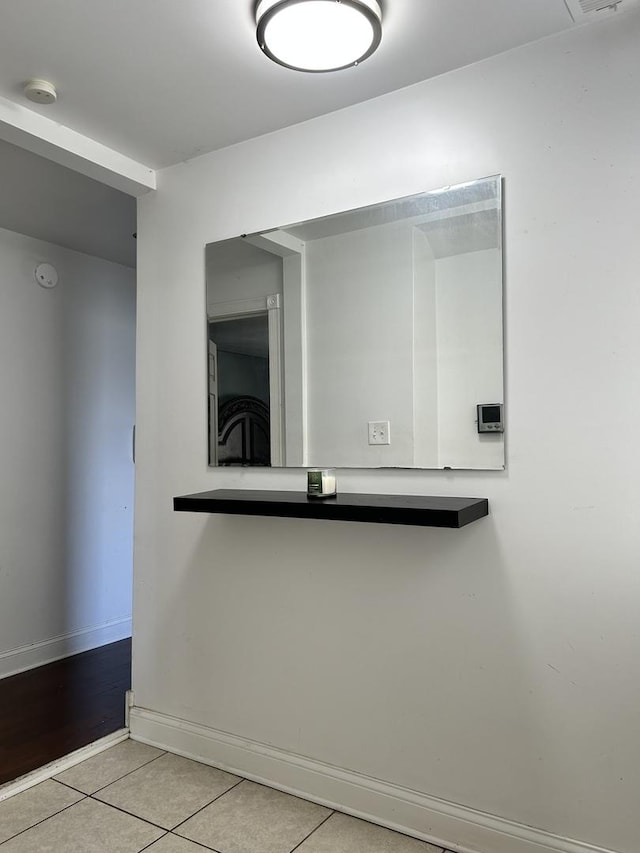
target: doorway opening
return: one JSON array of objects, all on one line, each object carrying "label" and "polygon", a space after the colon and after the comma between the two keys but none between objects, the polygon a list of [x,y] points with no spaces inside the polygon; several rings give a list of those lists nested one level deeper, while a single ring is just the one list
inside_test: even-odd
[{"label": "doorway opening", "polygon": [[[0,443],[8,449],[0,482],[0,562],[0,709],[0,770],[20,775],[105,735],[104,720],[114,730],[124,726],[125,691],[130,684],[132,600],[134,468],[132,438],[135,411],[136,277],[136,201],[133,197],[19,147],[0,141],[0,182],[6,190],[0,199],[0,276],[4,309],[0,313],[0,335],[6,355],[0,366],[0,394],[9,416],[0,421]],[[117,652],[119,678],[114,680],[111,655]],[[107,699],[107,693],[117,681],[117,696]],[[45,267],[49,275],[42,280],[36,273]]]}]

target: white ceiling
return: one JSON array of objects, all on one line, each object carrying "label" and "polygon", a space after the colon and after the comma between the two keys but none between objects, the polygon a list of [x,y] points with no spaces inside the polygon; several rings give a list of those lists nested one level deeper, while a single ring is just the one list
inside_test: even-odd
[{"label": "white ceiling", "polygon": [[132,235],[136,230],[136,200],[121,192],[16,146],[0,141],[0,227],[131,267],[135,266],[136,242]]},{"label": "white ceiling", "polygon": [[[377,53],[357,67],[333,74],[305,74],[288,70],[269,61],[256,46],[252,0],[13,0],[2,0],[0,8],[0,96],[25,106],[150,167],[156,169],[371,98],[482,59],[575,25],[563,0],[383,0],[383,41]],[[30,104],[21,95],[25,79],[39,76],[54,82],[59,92],[59,103],[45,108]]]},{"label": "white ceiling", "polygon": [[[0,141],[0,226],[128,265],[135,264],[135,202],[117,189],[137,196],[155,186],[156,170],[222,147],[294,124],[461,67],[576,25],[564,0],[383,0],[383,41],[377,53],[357,67],[333,74],[306,74],[288,70],[269,61],[257,47],[251,0],[0,0]],[[45,108],[24,99],[23,83],[34,76],[51,80],[58,88],[59,102]],[[595,22],[611,12],[597,12],[583,18]],[[622,0],[624,8],[640,0]]]}]

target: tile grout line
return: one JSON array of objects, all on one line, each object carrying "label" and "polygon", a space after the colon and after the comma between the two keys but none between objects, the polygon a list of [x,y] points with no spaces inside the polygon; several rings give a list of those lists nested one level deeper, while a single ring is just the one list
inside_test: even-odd
[{"label": "tile grout line", "polygon": [[[53,781],[76,793],[81,793],[85,798],[91,796],[67,783],[51,777],[51,780],[44,780],[47,781]],[[32,790],[39,786],[34,786],[34,788],[26,790]],[[42,784],[41,782],[37,784]]]},{"label": "tile grout line", "polygon": [[[178,839],[189,840],[186,836],[181,835],[177,832],[184,824],[247,780],[243,777],[238,777],[238,781],[199,808],[171,829],[167,828],[116,805],[97,799],[96,795],[115,784],[163,757],[171,753],[164,749],[161,753],[96,790],[91,794],[87,794],[68,783],[61,781],[55,777],[49,777],[53,781],[80,796],[78,800],[58,810],[14,834],[0,842],[0,847],[32,829],[54,818],[73,807],[88,799],[126,815],[134,818],[162,832],[161,836],[143,847],[137,853],[142,853],[168,835],[172,835]],[[288,853],[294,853],[336,813],[342,813],[335,809],[331,809],[330,813],[298,843]],[[221,853],[214,848],[195,842],[211,853]],[[448,848],[440,848],[439,853],[453,853]],[[296,797],[305,802],[313,802],[301,797]]]},{"label": "tile grout line", "polygon": [[112,809],[149,825],[157,829],[161,830],[166,834],[172,831],[146,818],[143,818],[138,815],[128,811],[121,807],[89,796],[85,799],[89,799],[101,806]]},{"label": "tile grout line", "polygon": [[[170,832],[177,835],[177,837],[184,838],[175,832],[189,820],[201,812],[206,808],[216,802],[243,782],[248,780],[239,777],[239,781],[235,783],[212,800],[197,810],[192,814],[176,825]],[[223,773],[227,771],[219,771]],[[229,774],[233,776],[237,774]]]},{"label": "tile grout line", "polygon": [[[238,782],[203,806],[172,829],[168,829],[147,819],[143,818],[115,805],[98,800],[94,800],[94,802],[132,817],[157,829],[162,830],[163,834],[140,849],[137,853],[142,853],[168,835],[172,835],[182,840],[191,840],[184,836],[176,834],[175,830],[213,803],[220,799],[247,779],[240,778]],[[86,795],[66,785],[64,786],[82,795],[80,799],[38,821],[6,839],[0,843],[0,847],[41,824],[61,814],[85,800],[93,800],[92,795]],[[344,814],[332,808],[330,813],[299,842],[288,853],[294,853],[318,830],[333,816],[337,813]],[[197,844],[212,853],[221,853],[217,849],[204,845],[199,842],[191,842]],[[440,853],[454,853],[447,849],[441,848]],[[158,756],[146,764],[151,763],[162,756]]]},{"label": "tile grout line", "polygon": [[129,771],[89,794],[86,796],[92,797],[114,784],[120,781],[140,769],[147,766],[168,754],[168,751],[164,751],[159,755],[155,756],[148,761]]},{"label": "tile grout line", "polygon": [[167,830],[165,833],[158,838],[146,845],[138,851],[135,852],[138,853],[143,853],[143,851],[148,850],[151,846],[155,844],[171,833]]},{"label": "tile grout line", "polygon": [[303,844],[322,826],[335,814],[335,810],[331,810],[330,814],[326,816],[323,820],[296,845],[288,853],[293,853]]},{"label": "tile grout line", "polygon": [[453,853],[455,852],[441,846],[409,834],[408,832],[397,829],[391,829],[390,827],[376,823],[369,818],[361,817],[357,817],[353,815],[336,808],[333,813],[366,823],[374,827],[387,830],[397,836],[418,842],[427,846],[433,848],[432,853]]},{"label": "tile grout line", "polygon": [[90,798],[88,796],[83,794],[81,798],[75,802],[70,804],[25,828],[26,829],[21,830],[0,843],[0,847],[9,841],[14,839],[43,823],[55,817],[83,801]]},{"label": "tile grout line", "polygon": [[[88,794],[68,783],[60,780],[54,776],[47,780],[42,781],[51,781],[56,783],[75,793],[80,795],[80,799],[75,802],[56,811],[46,817],[39,820],[22,830],[1,842],[0,841],[0,846],[4,845],[8,841],[13,839],[33,828],[63,812],[75,805],[79,803],[84,799],[93,799],[93,794],[98,793],[116,782],[119,781],[142,767],[146,766],[162,757],[164,755],[168,754],[166,750],[159,755],[155,756],[138,767],[131,770],[104,786],[98,789],[91,794]],[[84,760],[87,761],[92,759],[109,751],[105,749],[104,753],[100,753],[96,756],[90,756],[92,757]],[[43,783],[41,782],[26,790],[33,790]],[[146,821],[160,829],[164,829],[166,828],[158,826],[150,821]],[[95,802],[100,802],[104,805],[110,805],[96,799]],[[75,767],[79,766],[85,762],[81,762]],[[165,834],[169,832],[169,830],[165,830]],[[127,811],[123,813],[130,814]],[[25,791],[19,793],[27,793]],[[74,769],[73,767],[68,769]],[[61,772],[67,772],[66,770]]]},{"label": "tile grout line", "polygon": [[[197,809],[194,813],[178,823],[175,827],[169,829],[166,827],[156,823],[148,818],[142,817],[138,814],[126,810],[124,807],[102,800],[96,798],[92,795],[87,795],[85,799],[90,799],[103,806],[110,808],[146,823],[158,829],[163,830],[165,834],[175,834],[175,830],[181,826],[192,817],[219,799],[242,782],[245,779],[241,779],[231,787],[215,797],[203,806]],[[176,834],[176,837],[183,837]]]},{"label": "tile grout line", "polygon": [[187,841],[190,843],[202,848],[209,853],[223,853],[216,848],[210,847],[206,844],[200,841],[196,842],[183,836],[170,832],[169,834],[175,838],[181,841]]}]

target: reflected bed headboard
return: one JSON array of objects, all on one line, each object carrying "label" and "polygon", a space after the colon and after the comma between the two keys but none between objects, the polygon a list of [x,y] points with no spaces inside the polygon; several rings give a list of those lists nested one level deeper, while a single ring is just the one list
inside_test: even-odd
[{"label": "reflected bed headboard", "polygon": [[240,396],[227,401],[221,408],[219,414],[218,447],[218,464],[222,466],[241,465],[270,466],[270,421],[268,405],[253,396]]}]

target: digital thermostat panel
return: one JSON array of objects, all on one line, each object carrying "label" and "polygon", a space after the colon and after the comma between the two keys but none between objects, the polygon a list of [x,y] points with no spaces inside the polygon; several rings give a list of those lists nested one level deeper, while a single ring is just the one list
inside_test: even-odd
[{"label": "digital thermostat panel", "polygon": [[487,404],[477,404],[477,424],[479,433],[500,433],[504,432],[503,413],[503,404],[497,403],[491,403]]}]

